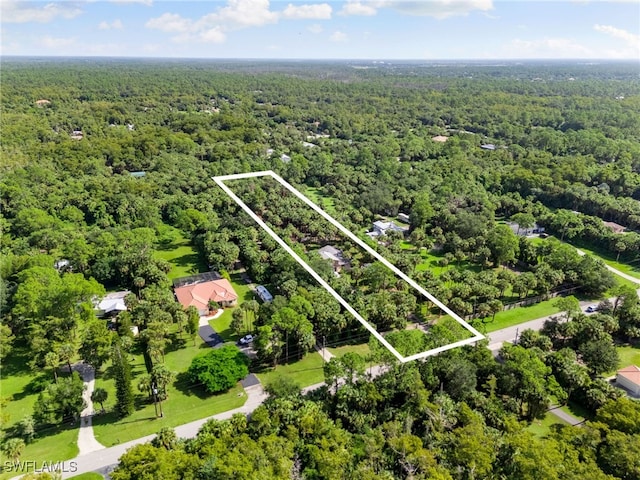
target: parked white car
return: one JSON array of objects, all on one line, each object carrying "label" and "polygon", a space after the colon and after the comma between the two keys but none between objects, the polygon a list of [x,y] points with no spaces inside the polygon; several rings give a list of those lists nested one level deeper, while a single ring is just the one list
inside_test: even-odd
[{"label": "parked white car", "polygon": [[254,339],[253,335],[249,334],[241,338],[238,342],[241,345],[246,345],[250,344],[253,340]]}]

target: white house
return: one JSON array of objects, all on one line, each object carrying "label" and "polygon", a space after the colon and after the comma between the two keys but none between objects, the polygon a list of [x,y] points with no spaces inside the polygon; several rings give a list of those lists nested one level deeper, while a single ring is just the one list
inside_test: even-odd
[{"label": "white house", "polygon": [[98,302],[95,304],[96,316],[101,317],[114,316],[122,311],[126,311],[127,307],[124,300],[126,296],[130,294],[130,291],[120,291],[109,293]]},{"label": "white house", "polygon": [[397,225],[392,222],[386,222],[380,220],[373,222],[373,230],[366,233],[371,237],[385,236],[388,231],[395,231],[400,232],[404,234],[408,231],[408,227],[402,227]]},{"label": "white house", "polygon": [[631,392],[635,396],[640,396],[640,367],[635,365],[631,365],[617,371],[616,380],[617,384],[623,387]]}]

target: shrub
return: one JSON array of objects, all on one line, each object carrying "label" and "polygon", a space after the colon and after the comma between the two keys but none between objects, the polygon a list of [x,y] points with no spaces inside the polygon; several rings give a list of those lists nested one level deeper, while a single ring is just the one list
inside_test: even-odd
[{"label": "shrub", "polygon": [[207,391],[211,393],[216,393],[226,391],[235,385],[237,381],[245,377],[249,372],[248,368],[249,360],[238,348],[232,345],[227,345],[220,348],[211,350],[194,358],[187,372],[191,381],[198,384],[202,384]]}]

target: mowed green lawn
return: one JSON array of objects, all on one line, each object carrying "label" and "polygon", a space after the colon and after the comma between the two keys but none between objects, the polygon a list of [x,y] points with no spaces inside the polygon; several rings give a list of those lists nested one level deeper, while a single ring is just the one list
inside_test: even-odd
[{"label": "mowed green lawn", "polygon": [[[239,272],[233,272],[230,276],[230,282],[235,291],[238,296],[238,306],[230,308],[225,308],[223,314],[219,317],[208,322],[212,328],[222,337],[224,341],[237,341],[240,337],[235,334],[231,328],[232,316],[233,310],[240,308],[239,305],[248,300],[258,300],[254,293],[246,282],[243,281]],[[252,329],[251,313],[248,313],[249,329]]]},{"label": "mowed green lawn", "polygon": [[192,275],[203,272],[208,271],[207,266],[203,258],[186,237],[181,232],[176,230],[174,234],[174,240],[168,244],[158,246],[154,254],[156,258],[165,260],[171,265],[171,269],[168,274],[169,279],[173,279]]},{"label": "mowed green lawn", "polygon": [[[148,402],[147,395],[139,392],[137,386],[140,376],[146,373],[142,355],[130,355],[133,377],[132,383],[136,397],[137,410],[131,415],[123,419],[117,419],[114,413],[109,413],[115,404],[115,381],[110,375],[110,371],[107,367],[96,379],[96,387],[106,388],[110,396],[104,406],[108,413],[96,415],[93,420],[94,432],[97,440],[107,447],[158,432],[163,427],[173,427],[242,406],[247,399],[242,387],[238,384],[228,392],[216,395],[209,395],[202,388],[192,385],[184,373],[188,368],[193,358],[201,352],[205,352],[208,348],[202,341],[200,337],[196,337],[195,347],[192,340],[186,340],[186,346],[169,352],[165,355],[165,365],[173,372],[177,374],[175,382],[169,387],[168,399],[162,403],[163,418],[156,417],[153,403]],[[100,407],[96,405],[94,410],[98,411]]]},{"label": "mowed green lawn", "polygon": [[[39,393],[38,385],[45,386],[53,381],[53,376],[48,372],[40,372],[36,374],[27,366],[30,359],[28,350],[23,347],[16,347],[10,356],[2,364],[0,383],[0,390],[2,397],[8,401],[0,413],[3,417],[3,430],[10,428],[25,417],[33,414],[33,408]],[[37,436],[34,442],[27,445],[20,460],[47,461],[58,461],[71,459],[78,454],[77,440],[78,434],[78,425],[65,425],[57,427],[36,427]],[[10,473],[1,473],[0,479],[10,478]]]},{"label": "mowed green lawn", "polygon": [[519,307],[497,313],[493,322],[489,317],[483,327],[487,333],[502,329],[535,319],[559,313],[561,311],[553,305],[558,299],[552,299],[528,306]]},{"label": "mowed green lawn", "polygon": [[635,365],[640,367],[640,347],[626,346],[617,346],[616,349],[618,353],[619,359],[617,369],[603,374],[604,377],[612,376],[616,374],[617,370],[631,365]]},{"label": "mowed green lawn", "polygon": [[366,359],[371,353],[368,343],[361,343],[363,344],[345,345],[338,347],[328,348],[329,352],[338,358],[342,357],[347,353],[356,353]]},{"label": "mowed green lawn", "polygon": [[262,385],[266,386],[276,378],[280,376],[285,376],[294,380],[301,388],[325,381],[324,380],[323,368],[324,362],[320,354],[314,351],[307,354],[303,359],[266,370],[256,374],[261,381]]},{"label": "mowed green lawn", "polygon": [[605,253],[601,252],[597,252],[593,250],[582,247],[578,247],[583,251],[601,259],[608,265],[624,273],[639,279],[640,281],[640,265],[636,262],[635,266],[623,263],[616,261],[614,257]]},{"label": "mowed green lawn", "polygon": [[547,412],[544,418],[540,420],[535,420],[525,429],[532,433],[537,437],[542,438],[550,433],[553,426],[560,425],[568,425],[568,424],[556,416],[549,412]]},{"label": "mowed green lawn", "polygon": [[315,187],[308,187],[303,193],[313,202],[326,212],[333,216],[337,215],[336,214],[335,203],[333,198],[325,195],[321,188]]}]

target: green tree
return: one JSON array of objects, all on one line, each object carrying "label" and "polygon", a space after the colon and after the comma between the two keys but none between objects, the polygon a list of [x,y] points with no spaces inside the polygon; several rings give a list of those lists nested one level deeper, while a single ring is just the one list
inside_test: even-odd
[{"label": "green tree", "polygon": [[500,224],[493,228],[489,233],[487,239],[487,245],[489,248],[495,265],[499,265],[512,262],[515,260],[519,250],[519,239],[507,225]]},{"label": "green tree", "polygon": [[113,335],[108,329],[104,321],[100,320],[93,320],[86,326],[79,351],[80,356],[98,372],[103,364],[109,359]]},{"label": "green tree", "polygon": [[571,319],[574,315],[581,312],[580,304],[578,300],[575,296],[571,295],[572,296],[561,297],[554,302],[554,306],[561,310],[565,315],[567,321]]},{"label": "green tree", "polygon": [[193,340],[195,345],[195,341],[198,333],[200,317],[198,312],[196,308],[192,306],[189,306],[186,311],[187,315],[187,319],[186,330],[189,335]]},{"label": "green tree", "polygon": [[632,435],[640,434],[640,405],[639,403],[625,396],[608,402],[597,411],[595,420],[604,423],[613,429]]},{"label": "green tree", "polygon": [[104,388],[98,387],[92,392],[91,397],[91,401],[95,403],[99,403],[101,407],[102,412],[104,412],[104,403],[107,399],[108,397],[108,393]]},{"label": "green tree", "polygon": [[168,449],[161,447],[156,447],[149,443],[133,446],[120,458],[118,466],[109,475],[114,480],[154,480],[158,479],[169,480],[180,480],[188,478],[195,478],[199,463],[197,457],[178,449]]},{"label": "green tree", "polygon": [[71,376],[59,379],[58,383],[49,385],[39,396],[34,406],[34,420],[39,424],[54,424],[71,419],[76,420],[86,405],[82,395],[85,388],[83,381],[77,372],[73,372]]},{"label": "green tree", "polygon": [[116,398],[115,411],[120,418],[126,417],[132,414],[134,410],[134,397],[131,382],[131,369],[126,352],[124,352],[119,341],[115,341],[111,353],[111,358],[113,366],[116,388]]},{"label": "green tree", "polygon": [[59,356],[56,352],[50,351],[45,356],[45,365],[51,369],[56,383],[58,382],[57,370],[59,366],[60,362]]},{"label": "green tree", "polygon": [[220,348],[211,350],[194,358],[187,371],[190,380],[196,384],[202,384],[207,392],[212,393],[227,391],[248,374],[248,366],[249,362],[248,358],[233,345],[226,345]]},{"label": "green tree", "polygon": [[11,438],[3,443],[2,450],[4,451],[8,458],[10,458],[13,464],[17,465],[24,451],[25,447],[25,443],[22,439],[18,438]]}]

